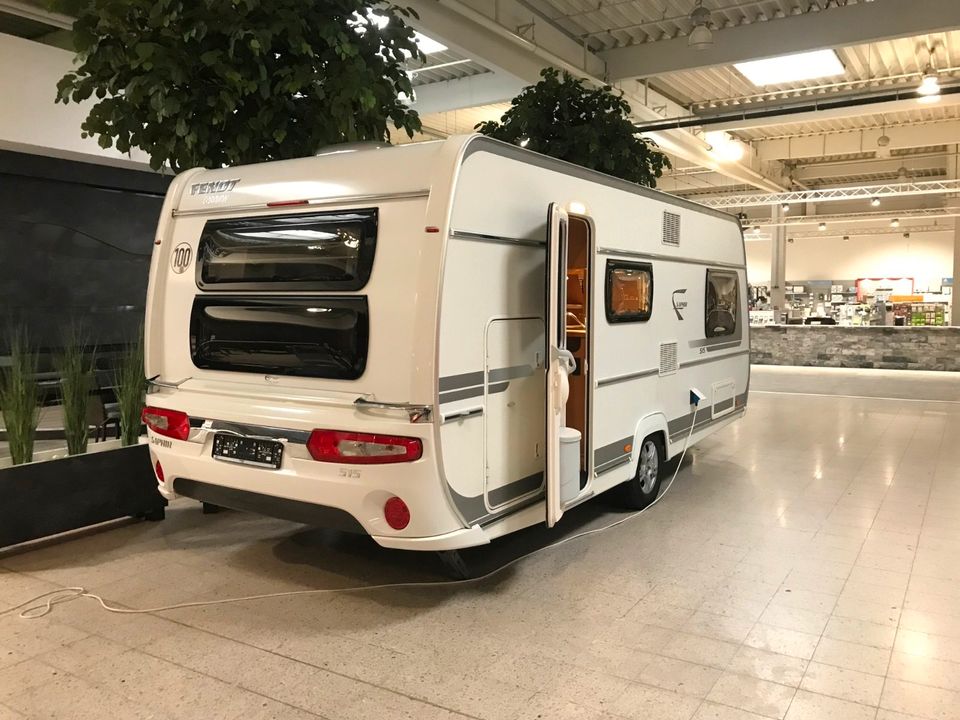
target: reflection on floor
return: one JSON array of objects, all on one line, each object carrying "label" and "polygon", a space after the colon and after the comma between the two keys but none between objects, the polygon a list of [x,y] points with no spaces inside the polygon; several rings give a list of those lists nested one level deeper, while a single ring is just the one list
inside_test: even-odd
[{"label": "reflection on floor", "polygon": [[[838,720],[960,718],[960,404],[757,392],[745,419],[698,448],[666,498],[640,519],[536,556],[477,586],[294,597],[140,616],[107,615],[88,601],[64,605],[37,622],[0,617],[0,717],[235,718],[488,718],[493,720],[625,718]],[[0,609],[58,585],[84,585],[119,603],[143,607],[182,601],[298,589],[437,578],[440,568],[432,557],[380,550],[364,538],[346,537],[236,513],[202,516],[195,504],[175,504],[162,524],[133,524],[25,553],[0,557]],[[492,565],[584,527],[608,522],[617,512],[602,498],[565,515],[558,532],[535,529],[471,553],[472,561]],[[931,386],[949,380],[910,372],[884,380],[885,396],[928,397]],[[819,392],[864,396],[861,373],[826,376]],[[780,367],[774,380],[755,374],[754,389],[769,390],[774,381],[795,388],[811,385],[802,372],[794,384]]]}]

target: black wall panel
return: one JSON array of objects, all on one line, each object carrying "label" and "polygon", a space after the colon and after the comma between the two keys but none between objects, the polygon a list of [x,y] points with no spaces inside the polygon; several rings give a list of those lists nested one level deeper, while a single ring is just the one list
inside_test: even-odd
[{"label": "black wall panel", "polygon": [[155,230],[166,187],[171,177],[147,173],[0,151],[0,356],[7,353],[8,328],[21,322],[27,326],[32,343],[45,350],[60,347],[65,328],[78,321],[93,342],[101,346],[130,343],[143,319],[147,280]]}]

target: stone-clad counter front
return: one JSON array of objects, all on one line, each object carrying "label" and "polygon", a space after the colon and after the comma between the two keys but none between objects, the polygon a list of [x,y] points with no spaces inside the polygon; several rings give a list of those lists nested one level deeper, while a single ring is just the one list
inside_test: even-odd
[{"label": "stone-clad counter front", "polygon": [[883,327],[799,326],[798,325],[751,327],[751,361],[756,364],[837,367],[960,371],[960,327]]}]

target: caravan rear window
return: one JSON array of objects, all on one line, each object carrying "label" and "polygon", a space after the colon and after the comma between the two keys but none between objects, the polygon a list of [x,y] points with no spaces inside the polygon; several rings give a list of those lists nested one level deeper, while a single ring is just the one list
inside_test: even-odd
[{"label": "caravan rear window", "polygon": [[203,229],[198,249],[197,284],[203,290],[288,290],[305,291],[358,290],[366,284],[371,272],[377,237],[378,214],[376,209],[207,221]]},{"label": "caravan rear window", "polygon": [[193,362],[198,368],[268,374],[351,380],[362,376],[366,365],[369,327],[367,298],[363,296],[327,298],[265,297],[231,297],[207,295],[195,297],[190,323],[190,345]]}]

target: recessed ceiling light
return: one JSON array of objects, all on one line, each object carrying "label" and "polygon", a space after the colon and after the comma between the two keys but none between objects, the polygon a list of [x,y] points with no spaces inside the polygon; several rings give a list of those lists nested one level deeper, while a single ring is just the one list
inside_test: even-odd
[{"label": "recessed ceiling light", "polygon": [[826,223],[822,222],[820,224],[819,222],[818,229],[821,231],[825,231],[827,227]]},{"label": "recessed ceiling light", "polygon": [[900,224],[900,223],[899,219],[893,218],[895,219],[891,220],[890,225],[893,228],[898,228]]},{"label": "recessed ceiling light", "polygon": [[881,202],[879,198],[875,197],[873,198],[872,198],[870,202],[871,206],[876,207],[880,206]]},{"label": "recessed ceiling light", "polygon": [[789,83],[843,74],[845,69],[834,50],[829,49],[810,52],[800,53],[734,64],[735,68],[739,71],[755,86],[762,86]]}]

